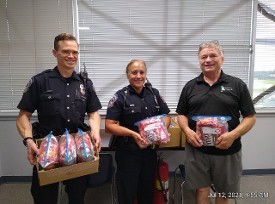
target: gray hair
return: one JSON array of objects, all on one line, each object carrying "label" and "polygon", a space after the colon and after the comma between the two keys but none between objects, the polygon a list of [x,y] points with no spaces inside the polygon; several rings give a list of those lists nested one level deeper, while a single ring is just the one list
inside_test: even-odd
[{"label": "gray hair", "polygon": [[210,47],[212,47],[216,49],[222,57],[224,56],[222,47],[220,45],[218,41],[219,40],[214,40],[210,41],[202,42],[199,46],[198,53],[198,57],[202,49]]}]

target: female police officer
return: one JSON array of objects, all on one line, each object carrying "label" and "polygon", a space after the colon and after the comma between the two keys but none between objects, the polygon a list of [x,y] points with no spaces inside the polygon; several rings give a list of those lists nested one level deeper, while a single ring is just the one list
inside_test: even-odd
[{"label": "female police officer", "polygon": [[[138,132],[138,127],[134,125],[135,122],[153,116],[163,114],[167,114],[170,112],[168,107],[161,97],[157,89],[153,88],[147,83],[145,83],[147,70],[145,62],[141,60],[133,60],[126,66],[126,73],[130,84],[122,89],[116,92],[108,105],[107,113],[105,123],[105,131],[117,136],[118,145],[115,156],[117,165],[118,187],[118,199],[120,204],[133,204],[136,196],[139,204],[152,204],[153,200],[154,176],[156,171],[157,157],[155,150],[146,144],[146,141],[142,138]],[[164,118],[167,128],[170,124],[170,117],[167,116]]]},{"label": "female police officer", "polygon": [[[97,111],[101,108],[100,102],[94,90],[92,81],[90,79],[82,80],[74,70],[78,60],[78,44],[75,37],[67,33],[63,33],[55,37],[53,53],[57,60],[57,66],[53,69],[45,71],[31,78],[25,90],[22,98],[18,106],[20,110],[17,120],[17,128],[23,139],[23,143],[27,146],[28,156],[29,161],[33,166],[35,163],[35,154],[38,154],[38,149],[32,138],[32,128],[30,122],[33,111],[37,110],[39,125],[39,135],[47,135],[51,130],[56,135],[62,135],[66,128],[71,132],[77,132],[77,128],[85,128],[84,120],[85,114],[87,111],[89,127],[91,127],[97,148],[101,149],[101,141],[99,133],[100,127],[100,116]],[[39,186],[37,172],[34,166],[33,173],[31,191],[35,204],[50,203],[52,204],[57,203],[58,193],[58,183],[43,186]],[[66,189],[69,199],[69,204],[83,204],[86,187],[86,180],[84,176],[78,178],[65,181]]]}]

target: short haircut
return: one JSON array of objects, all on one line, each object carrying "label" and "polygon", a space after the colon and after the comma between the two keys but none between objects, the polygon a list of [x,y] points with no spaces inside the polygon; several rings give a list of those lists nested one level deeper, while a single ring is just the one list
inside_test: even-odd
[{"label": "short haircut", "polygon": [[54,40],[54,49],[57,50],[58,50],[59,46],[59,41],[70,40],[68,41],[73,41],[77,42],[76,38],[71,34],[69,33],[62,33],[58,35],[57,35]]},{"label": "short haircut", "polygon": [[214,40],[210,41],[202,42],[199,46],[198,53],[198,57],[202,49],[210,47],[212,47],[216,49],[217,49],[217,50],[222,57],[224,56],[222,47],[220,45],[218,41],[219,40]]}]

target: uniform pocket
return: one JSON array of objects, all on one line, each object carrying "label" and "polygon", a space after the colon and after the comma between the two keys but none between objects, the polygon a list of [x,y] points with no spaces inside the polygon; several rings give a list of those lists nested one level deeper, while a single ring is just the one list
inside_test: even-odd
[{"label": "uniform pocket", "polygon": [[128,115],[132,114],[141,113],[141,108],[139,107],[129,107],[125,108],[124,112],[125,110],[125,115]]},{"label": "uniform pocket", "polygon": [[[134,125],[134,123],[138,121],[139,119],[140,121],[141,113],[141,108],[139,107],[128,107],[124,109],[124,117],[126,117],[127,118],[125,122],[128,124]],[[138,127],[136,126],[135,126],[136,128]]]},{"label": "uniform pocket", "polygon": [[78,112],[79,110],[82,114],[86,112],[86,98],[82,97],[76,97],[75,99],[75,103],[76,107],[75,107]]},{"label": "uniform pocket", "polygon": [[40,95],[40,104],[38,110],[40,114],[47,115],[55,115],[60,113],[60,98],[61,98],[59,93],[54,93],[51,91],[46,91]]}]

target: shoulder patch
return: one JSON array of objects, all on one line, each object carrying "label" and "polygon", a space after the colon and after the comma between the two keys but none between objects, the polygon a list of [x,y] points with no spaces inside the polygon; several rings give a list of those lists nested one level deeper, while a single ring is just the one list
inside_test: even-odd
[{"label": "shoulder patch", "polygon": [[166,102],[162,96],[161,94],[160,97],[161,99],[165,104]]},{"label": "shoulder patch", "polygon": [[113,107],[115,102],[117,101],[118,97],[117,93],[116,95],[115,93],[112,98],[110,100],[108,104],[107,108],[109,108]]},{"label": "shoulder patch", "polygon": [[33,76],[28,82],[24,90],[24,94],[25,93],[29,90],[29,88],[32,84],[34,80],[33,81]]}]

